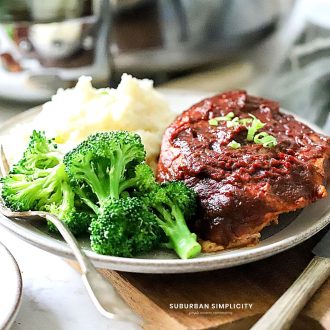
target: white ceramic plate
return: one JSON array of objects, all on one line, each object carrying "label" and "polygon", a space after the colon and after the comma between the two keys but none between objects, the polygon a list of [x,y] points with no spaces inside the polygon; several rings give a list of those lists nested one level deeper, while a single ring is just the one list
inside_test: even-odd
[{"label": "white ceramic plate", "polygon": [[21,300],[22,290],[22,281],[20,271],[17,264],[15,260],[8,250],[0,243],[0,309],[0,329],[5,330],[9,329],[15,318],[19,309],[20,304]]},{"label": "white ceramic plate", "polygon": [[[99,255],[90,250],[88,239],[79,239],[80,243],[85,249],[86,253],[97,266],[121,271],[147,273],[179,273],[204,271],[230,267],[262,259],[290,248],[313,236],[330,222],[330,197],[308,206],[299,213],[291,213],[280,217],[280,224],[268,227],[263,231],[261,242],[256,246],[229,250],[206,254],[202,254],[196,258],[188,260],[180,260],[170,251],[159,251],[135,258],[124,258]],[[72,258],[71,250],[60,237],[50,236],[43,222],[34,223],[23,220],[10,220],[0,215],[0,223],[26,241],[42,249],[63,257]],[[173,110],[178,112],[183,110],[206,96],[199,93],[175,92],[166,92],[167,97]],[[6,134],[10,128],[19,123],[30,121],[40,109],[33,109],[17,116],[8,121],[0,127],[1,134]]]}]

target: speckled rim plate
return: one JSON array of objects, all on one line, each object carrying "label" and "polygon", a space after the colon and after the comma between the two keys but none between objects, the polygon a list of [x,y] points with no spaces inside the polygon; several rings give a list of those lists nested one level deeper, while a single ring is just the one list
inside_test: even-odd
[{"label": "speckled rim plate", "polygon": [[[270,226],[263,231],[261,242],[257,246],[221,251],[213,253],[203,254],[193,259],[187,260],[179,260],[171,251],[158,251],[136,258],[124,258],[99,255],[90,250],[87,239],[79,240],[85,251],[97,267],[129,272],[146,273],[175,273],[196,272],[226,268],[251,262],[268,257],[288,249],[306,240],[318,232],[330,223],[330,196],[305,208],[298,214],[294,214],[281,220],[279,225]],[[42,225],[34,225],[24,220],[10,220],[0,215],[0,224],[4,226],[22,239],[44,250],[65,258],[73,258],[70,248],[58,237],[51,237]],[[208,95],[197,93],[191,93],[176,91],[164,91],[173,111],[180,112]],[[6,134],[14,125],[31,120],[41,108],[35,108],[14,117],[0,126],[1,135]],[[307,123],[310,126],[319,131],[314,125]],[[306,121],[298,119],[306,123]]]},{"label": "speckled rim plate", "polygon": [[0,270],[1,268],[0,277],[0,329],[5,330],[9,330],[16,317],[20,306],[22,294],[22,280],[19,268],[14,258],[5,246],[0,243]]}]

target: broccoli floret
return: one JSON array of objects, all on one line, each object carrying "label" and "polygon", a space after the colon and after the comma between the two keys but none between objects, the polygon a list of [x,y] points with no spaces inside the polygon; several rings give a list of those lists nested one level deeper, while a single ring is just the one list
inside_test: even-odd
[{"label": "broccoli floret", "polygon": [[[166,235],[171,246],[182,259],[190,258],[200,253],[201,248],[196,239],[196,235],[190,232],[186,223],[194,213],[196,208],[196,194],[181,182],[172,182],[161,185],[157,184],[152,170],[145,162],[145,149],[138,134],[120,131],[94,134],[62,158],[53,140],[47,140],[43,132],[34,131],[29,145],[21,161],[16,165],[8,176],[2,179],[2,196],[8,208],[16,211],[37,210],[50,212],[65,222],[74,235],[91,231],[91,247],[97,253],[128,257],[149,251],[160,245]],[[56,230],[53,225],[49,224],[50,230]]]},{"label": "broccoli floret", "polygon": [[196,207],[196,194],[182,182],[169,182],[159,186],[156,190],[152,191],[148,196],[144,198],[145,202],[152,210],[156,216],[160,226],[164,231],[169,240],[169,246],[173,248],[181,259],[185,259],[194,257],[201,252],[201,246],[197,241],[197,237],[195,233],[191,233],[186,223],[187,220],[195,213]]},{"label": "broccoli floret", "polygon": [[162,183],[161,187],[165,192],[170,200],[174,201],[178,209],[182,211],[184,216],[186,220],[190,220],[195,214],[197,209],[197,195],[194,190],[188,188],[184,182],[180,181],[174,181],[170,182]]},{"label": "broccoli floret", "polygon": [[[76,235],[87,233],[91,222],[96,216],[90,209],[86,209],[85,205],[81,205],[80,201],[74,193],[70,186],[68,186],[68,183],[63,183],[63,197],[61,203],[54,203],[46,206],[45,210],[55,215],[65,223],[73,234]],[[54,232],[58,232],[57,228],[50,222],[48,222],[48,227],[49,231]]]},{"label": "broccoli floret", "polygon": [[54,167],[41,170],[35,169],[34,173],[30,175],[24,174],[11,174],[1,179],[2,187],[1,193],[7,207],[14,211],[43,210],[47,209],[47,205],[67,203],[65,199],[70,198],[73,193],[66,173],[64,164],[60,163]]},{"label": "broccoli floret", "polygon": [[[30,210],[45,211],[52,213],[68,225],[69,229],[75,234],[87,232],[92,218],[95,214],[76,206],[78,200],[70,184],[68,176],[65,170],[65,166],[62,161],[62,156],[57,150],[57,146],[52,139],[47,139],[44,132],[33,131],[29,144],[22,158],[13,168],[9,175],[1,180],[2,186],[1,194],[7,207],[15,211],[26,211]],[[49,229],[52,231],[57,231],[53,224],[49,223]]]},{"label": "broccoli floret", "polygon": [[134,171],[135,172],[129,175],[131,178],[122,183],[121,188],[122,193],[127,190],[133,189],[133,195],[137,196],[145,194],[155,189],[156,189],[157,185],[154,174],[151,168],[145,163],[141,163],[136,166]]},{"label": "broccoli floret", "polygon": [[[52,139],[47,139],[44,132],[33,131],[29,144],[21,160],[14,166],[9,175],[1,180],[2,184],[1,194],[7,207],[15,211],[26,211],[30,210],[45,211],[52,213],[68,225],[69,229],[75,234],[87,232],[92,218],[96,215],[91,213],[89,209],[87,211],[76,205],[78,200],[70,184],[69,179],[62,161],[63,156],[57,151],[57,146]],[[48,223],[50,231],[58,231],[53,224]]]},{"label": "broccoli floret", "polygon": [[61,153],[57,151],[57,145],[53,139],[47,139],[44,132],[34,130],[30,138],[29,144],[21,160],[17,164],[13,166],[11,173],[22,174],[33,174],[36,169],[44,169],[51,168],[59,164],[63,157]]},{"label": "broccoli floret", "polygon": [[92,221],[90,229],[91,231],[91,246],[94,251],[101,254],[107,254],[115,256],[130,257],[137,254],[144,253],[153,249],[159,245],[161,240],[162,231],[158,224],[156,217],[148,209],[141,199],[134,197],[129,197],[116,200],[107,199],[104,203],[97,218]]},{"label": "broccoli floret", "polygon": [[[2,184],[2,188],[1,193],[4,201],[7,207],[14,211],[24,211],[33,210],[50,212],[66,223],[73,234],[78,234],[87,233],[91,220],[96,215],[88,210],[82,210],[74,205],[76,196],[69,183],[69,180],[63,162],[52,168],[48,168],[43,170],[35,169],[33,175],[21,174],[10,174],[1,180]],[[53,224],[48,222],[49,231],[58,232]]]},{"label": "broccoli floret", "polygon": [[[136,167],[145,160],[145,151],[139,135],[134,133],[122,131],[111,131],[113,132],[98,133],[90,136],[64,157],[67,172],[71,180],[75,186],[75,190],[86,204],[96,212],[109,197],[113,201],[119,198],[124,191],[135,186],[142,186],[142,182],[141,178],[147,171],[145,167]],[[90,189],[97,197],[97,205],[90,201],[87,195]]]},{"label": "broccoli floret", "polygon": [[[65,223],[70,230],[74,235],[79,235],[88,233],[90,224],[95,217],[95,213],[88,211],[78,211],[74,209],[67,213],[62,214],[61,218],[57,213],[58,211],[56,207],[49,209],[49,212],[55,215]],[[54,224],[48,221],[48,227],[49,231],[54,233],[58,233],[58,231]]]}]

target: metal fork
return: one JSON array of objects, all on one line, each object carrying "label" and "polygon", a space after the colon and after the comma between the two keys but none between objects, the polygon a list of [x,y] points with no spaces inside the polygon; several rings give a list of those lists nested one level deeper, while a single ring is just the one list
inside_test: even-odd
[{"label": "metal fork", "polygon": [[[43,218],[53,223],[56,227],[66,242],[70,247],[80,267],[83,282],[88,292],[91,299],[99,312],[107,318],[128,321],[138,325],[142,324],[140,319],[127,305],[119,295],[116,290],[96,269],[90,260],[80,248],[75,238],[65,224],[55,216],[47,212],[34,211],[20,212],[13,212],[9,209],[5,207],[3,201],[0,196],[0,212],[6,217],[12,219],[17,218],[24,219]],[[6,176],[9,172],[9,166],[4,151],[3,147],[0,143],[0,177]]]}]

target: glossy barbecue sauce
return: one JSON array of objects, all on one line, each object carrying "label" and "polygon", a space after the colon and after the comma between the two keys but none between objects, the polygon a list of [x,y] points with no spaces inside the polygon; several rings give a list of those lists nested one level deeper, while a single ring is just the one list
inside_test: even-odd
[{"label": "glossy barbecue sauce", "polygon": [[[328,138],[317,133],[291,116],[280,112],[278,103],[268,100],[247,95],[246,91],[234,91],[214,96],[200,102],[182,114],[167,130],[164,136],[158,168],[158,177],[159,181],[183,180],[198,193],[200,205],[199,214],[189,223],[202,239],[210,240],[224,246],[240,245],[243,240],[249,242],[249,236],[254,236],[266,225],[277,218],[278,214],[301,208],[314,201],[325,196],[324,182],[329,174],[329,166],[330,142]],[[218,126],[209,125],[209,119],[228,114],[232,111],[238,118],[249,118],[250,113],[266,124],[259,132],[266,132],[277,138],[277,146],[270,148],[266,148],[259,144],[247,141],[247,128],[242,125],[228,128],[225,121],[219,121]],[[234,149],[227,145],[233,140],[241,144],[240,148]]]}]

